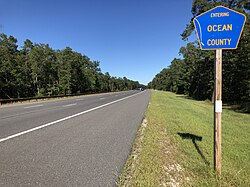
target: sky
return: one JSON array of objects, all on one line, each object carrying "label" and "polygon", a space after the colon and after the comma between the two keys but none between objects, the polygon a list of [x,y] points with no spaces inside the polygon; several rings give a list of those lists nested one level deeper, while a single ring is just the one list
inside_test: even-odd
[{"label": "sky", "polygon": [[[183,41],[180,35],[192,18],[191,10],[192,0],[1,0],[0,15],[0,32],[17,38],[19,47],[23,46],[23,42],[28,39],[35,43],[49,44],[55,50],[70,47],[75,51],[87,56],[94,61],[100,61],[100,66],[103,73],[109,72],[111,76],[124,77],[134,80],[146,85],[164,68],[168,67],[174,58],[180,58],[179,53],[180,47],[184,46],[188,43]],[[194,40],[193,35],[188,41]]]}]

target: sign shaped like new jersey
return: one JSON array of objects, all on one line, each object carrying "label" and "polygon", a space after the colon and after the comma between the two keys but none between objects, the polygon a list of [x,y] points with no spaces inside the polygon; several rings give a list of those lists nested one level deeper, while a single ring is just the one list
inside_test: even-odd
[{"label": "sign shaped like new jersey", "polygon": [[201,49],[207,50],[222,49],[236,49],[245,23],[246,18],[244,14],[243,14],[222,6],[218,6],[212,9],[211,9],[204,13],[199,15],[200,16],[195,17],[193,21],[195,26],[197,35]]}]

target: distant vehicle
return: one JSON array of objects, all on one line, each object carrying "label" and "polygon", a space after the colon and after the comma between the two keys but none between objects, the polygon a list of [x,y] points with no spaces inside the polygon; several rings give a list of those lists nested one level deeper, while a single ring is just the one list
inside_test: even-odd
[{"label": "distant vehicle", "polygon": [[144,91],[145,89],[141,87],[140,87],[135,90]]}]

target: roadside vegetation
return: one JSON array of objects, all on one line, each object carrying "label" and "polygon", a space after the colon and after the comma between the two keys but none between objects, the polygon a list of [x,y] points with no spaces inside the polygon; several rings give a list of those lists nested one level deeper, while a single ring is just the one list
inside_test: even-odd
[{"label": "roadside vegetation", "polygon": [[171,92],[157,91],[153,91],[150,103],[147,111],[145,115],[147,122],[139,130],[133,148],[120,179],[119,186],[215,186],[230,187],[237,186],[246,187],[250,186],[249,172],[250,170],[250,140],[249,142],[250,131],[249,127],[250,123],[250,114],[236,112],[229,106],[223,108],[222,119],[222,175],[220,179],[215,178],[213,168],[213,105],[208,101],[196,101],[184,95],[177,95]]},{"label": "roadside vegetation", "polygon": [[0,99],[7,99],[33,97],[76,94],[85,93],[119,91],[134,89],[139,87],[139,82],[130,80],[125,77],[121,78],[113,77],[107,72],[105,73],[101,72],[100,66],[100,62],[90,60],[86,55],[73,51],[70,47],[60,50],[54,50],[47,44],[37,44],[27,39],[21,47],[17,45],[17,39],[12,36],[8,36],[2,32],[0,35]]},{"label": "roadside vegetation", "polygon": [[[223,79],[222,94],[223,92],[222,99],[224,103],[237,104],[246,112],[250,112],[250,35],[250,3],[246,0],[225,0],[221,1],[213,0],[194,0],[191,11],[193,15],[192,19],[187,24],[186,28],[181,35],[183,40],[187,41],[190,35],[194,33],[194,26],[192,21],[194,17],[216,6],[221,5],[233,9],[246,15],[246,22],[237,50],[223,50],[223,61],[222,66],[223,70],[222,75]],[[180,94],[185,94],[195,99],[202,100],[211,99],[213,94],[214,76],[213,77],[214,67],[215,51],[213,50],[207,51],[201,50],[197,41],[189,41],[186,46],[181,47],[179,53],[184,58],[177,59],[173,59],[170,66],[165,68],[155,76],[153,80],[148,84],[149,88],[160,90],[169,91]]]}]

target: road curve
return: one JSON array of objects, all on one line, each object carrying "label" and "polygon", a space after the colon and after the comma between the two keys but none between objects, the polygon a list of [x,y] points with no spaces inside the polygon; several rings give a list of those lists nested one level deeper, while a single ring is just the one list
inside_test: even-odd
[{"label": "road curve", "polygon": [[[142,119],[150,97],[150,91],[139,92],[137,91],[131,91],[108,94],[103,94],[92,96],[86,96],[69,99],[20,105],[0,108],[0,140],[17,134],[21,135],[0,142],[0,186],[6,187],[11,186],[115,186],[119,175],[127,158],[136,133]],[[45,125],[52,122],[57,122],[52,124],[39,129],[40,125]],[[36,130],[23,134],[19,133],[29,131],[30,128]],[[67,119],[65,119],[70,116],[74,116]]]}]

